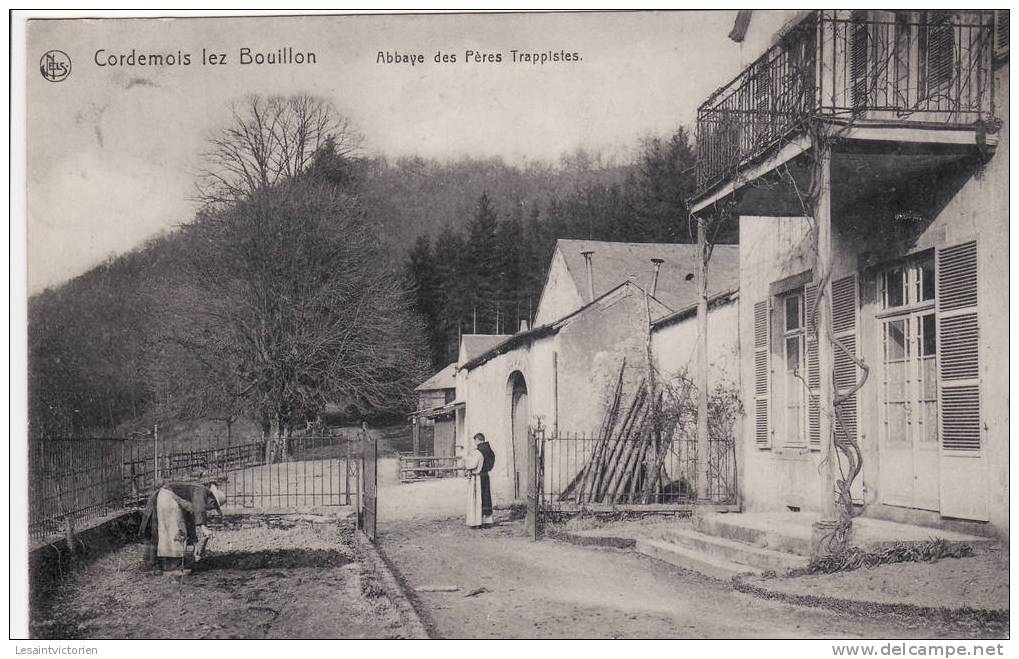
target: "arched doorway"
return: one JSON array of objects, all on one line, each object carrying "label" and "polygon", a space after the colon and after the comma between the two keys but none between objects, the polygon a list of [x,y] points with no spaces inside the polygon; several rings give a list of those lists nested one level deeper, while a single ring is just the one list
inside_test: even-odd
[{"label": "arched doorway", "polygon": [[511,433],[512,437],[513,465],[512,471],[514,499],[521,499],[525,495],[528,433],[529,407],[526,382],[521,372],[517,371],[510,375],[509,385],[511,401]]}]

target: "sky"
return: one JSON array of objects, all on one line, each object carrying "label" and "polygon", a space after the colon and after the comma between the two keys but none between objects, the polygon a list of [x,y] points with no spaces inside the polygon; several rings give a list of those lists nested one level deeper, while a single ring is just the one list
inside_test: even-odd
[{"label": "sky", "polygon": [[[790,12],[755,12],[746,43],[737,44],[726,38],[736,12],[614,12],[543,14],[406,15],[37,20],[28,23],[26,51],[27,181],[27,268],[29,295],[58,284],[194,216],[194,184],[206,140],[228,122],[230,102],[249,94],[310,94],[327,98],[363,134],[365,152],[394,158],[409,155],[440,158],[500,156],[515,165],[534,160],[557,161],[560,155],[581,148],[624,154],[644,135],[668,135],[682,124],[692,129],[697,105],[762,52],[773,32],[790,18]],[[284,49],[315,54],[316,64],[241,65],[240,49],[266,53]],[[108,58],[132,54],[190,55],[190,66],[109,65]],[[38,68],[44,52],[60,49],[71,60],[71,73],[59,83],[45,79]],[[512,49],[522,53],[577,53],[578,61],[539,64],[513,61]],[[416,64],[379,62],[388,55],[422,56]],[[490,56],[500,54],[502,62],[464,60],[468,50]],[[203,54],[227,54],[227,64],[202,65]],[[456,55],[456,63],[434,63],[435,54]]]}]

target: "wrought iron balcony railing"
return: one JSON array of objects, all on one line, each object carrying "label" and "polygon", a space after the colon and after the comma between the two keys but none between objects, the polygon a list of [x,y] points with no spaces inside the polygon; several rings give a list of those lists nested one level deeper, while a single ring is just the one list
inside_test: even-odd
[{"label": "wrought iron balcony railing", "polygon": [[802,132],[811,119],[823,119],[835,123],[876,123],[967,126],[989,121],[994,114],[992,63],[994,12],[821,10],[808,15],[743,72],[700,105],[697,117],[697,191],[705,190],[725,180],[783,140]]}]

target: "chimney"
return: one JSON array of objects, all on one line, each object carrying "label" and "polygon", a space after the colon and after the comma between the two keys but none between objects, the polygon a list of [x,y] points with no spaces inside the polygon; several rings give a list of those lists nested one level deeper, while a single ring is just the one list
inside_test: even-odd
[{"label": "chimney", "polygon": [[595,299],[594,290],[593,267],[592,260],[593,250],[585,250],[580,253],[585,257],[588,282],[588,289],[590,300],[588,301],[592,301]]},{"label": "chimney", "polygon": [[527,319],[521,319],[520,321],[519,328],[519,332],[521,333],[525,332],[529,330],[529,326],[528,321]]},{"label": "chimney", "polygon": [[659,278],[660,268],[664,260],[660,258],[652,258],[651,262],[653,265],[653,275],[650,290],[650,295],[652,296],[656,295],[657,285]]}]

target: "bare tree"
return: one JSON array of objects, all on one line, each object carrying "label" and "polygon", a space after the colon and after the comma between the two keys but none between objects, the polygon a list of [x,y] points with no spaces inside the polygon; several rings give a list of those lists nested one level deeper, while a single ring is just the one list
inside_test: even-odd
[{"label": "bare tree", "polygon": [[251,384],[240,379],[238,370],[209,350],[202,337],[207,335],[202,326],[193,325],[190,318],[178,314],[181,308],[194,308],[194,298],[190,289],[178,287],[170,291],[176,303],[167,306],[161,320],[162,330],[152,342],[145,370],[147,379],[157,395],[156,402],[162,415],[182,418],[221,421],[226,425],[228,441],[232,438],[233,425],[240,417],[246,408],[246,398],[252,390]]},{"label": "bare tree", "polygon": [[[413,387],[425,373],[423,331],[413,310],[409,286],[390,266],[377,239],[362,222],[355,200],[313,173],[255,191],[247,199],[204,214],[192,227],[197,248],[188,265],[189,282],[195,293],[177,313],[184,319],[189,347],[229,383],[229,391],[240,395],[246,410],[261,419],[267,442],[267,456],[286,454],[286,440],[293,425],[332,401],[352,404],[364,410],[399,409],[411,400]],[[277,442],[268,441],[269,425],[277,428]]]},{"label": "bare tree", "polygon": [[362,138],[347,118],[340,115],[332,104],[323,99],[307,95],[287,96],[271,96],[251,95],[231,104],[231,120],[227,126],[210,138],[208,150],[203,154],[204,165],[196,185],[198,199],[206,204],[217,205],[243,199],[257,191],[295,177],[305,171],[314,161],[318,153],[327,146],[340,158],[349,158],[359,151]]}]

